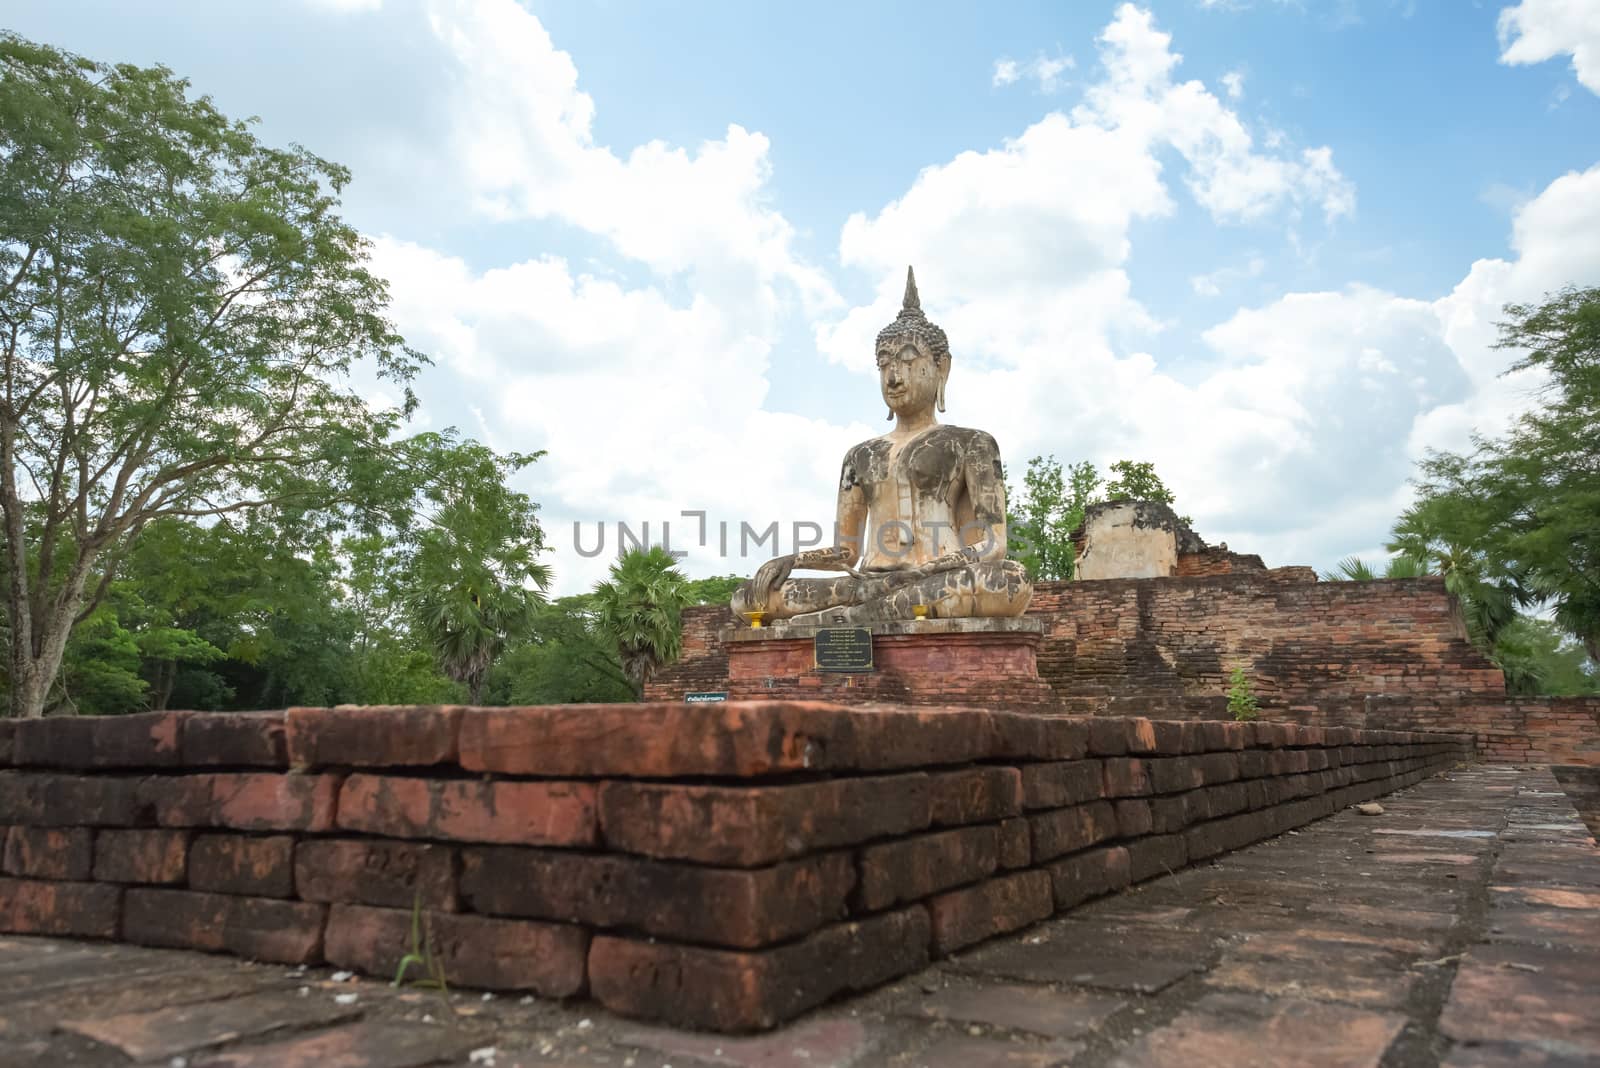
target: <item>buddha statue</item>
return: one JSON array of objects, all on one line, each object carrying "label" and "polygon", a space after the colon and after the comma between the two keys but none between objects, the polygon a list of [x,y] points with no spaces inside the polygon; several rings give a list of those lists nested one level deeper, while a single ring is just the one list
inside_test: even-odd
[{"label": "buddha statue", "polygon": [[[767,560],[734,594],[731,606],[737,615],[761,611],[767,620],[801,624],[851,624],[914,619],[919,605],[933,618],[1021,616],[1033,592],[1022,565],[1007,559],[1005,491],[1000,453],[993,437],[984,431],[939,424],[935,412],[944,412],[950,353],[946,334],[922,312],[913,272],[909,268],[903,306],[896,319],[877,335],[876,358],[881,392],[896,426],[888,434],[860,443],[846,452],[839,485],[834,545]],[[796,569],[839,573],[824,577],[790,577]]]}]

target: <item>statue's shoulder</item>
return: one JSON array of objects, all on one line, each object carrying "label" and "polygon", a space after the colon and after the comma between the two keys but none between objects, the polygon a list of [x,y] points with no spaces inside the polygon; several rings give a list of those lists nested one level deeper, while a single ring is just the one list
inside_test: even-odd
[{"label": "statue's shoulder", "polygon": [[860,465],[875,457],[887,456],[891,448],[891,440],[886,436],[880,436],[857,443],[848,449],[845,456],[845,463]]},{"label": "statue's shoulder", "polygon": [[964,453],[998,457],[999,453],[998,445],[995,439],[989,432],[978,429],[947,425],[942,425],[934,432],[947,441],[959,447]]}]

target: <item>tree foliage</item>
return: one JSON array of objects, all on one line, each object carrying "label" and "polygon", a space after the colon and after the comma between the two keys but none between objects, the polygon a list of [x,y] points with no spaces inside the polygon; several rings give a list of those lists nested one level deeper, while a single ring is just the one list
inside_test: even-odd
[{"label": "tree foliage", "polygon": [[469,700],[478,703],[491,668],[509,640],[528,634],[551,577],[550,568],[538,559],[545,548],[536,505],[527,495],[509,488],[508,478],[543,454],[498,454],[475,441],[457,442],[449,436],[426,434],[408,440],[406,452],[416,460],[419,508],[404,515],[418,520],[401,527],[404,606],[416,631],[426,639],[446,676],[467,686]]},{"label": "tree foliage", "polygon": [[1499,438],[1476,437],[1471,454],[1431,453],[1420,466],[1418,503],[1402,522],[1462,554],[1477,578],[1521,605],[1548,604],[1555,623],[1582,644],[1591,659],[1600,658],[1600,432],[1600,288],[1568,288],[1537,305],[1509,305],[1498,345],[1521,353],[1509,371],[1541,371],[1544,383],[1536,405]]},{"label": "tree foliage", "polygon": [[677,658],[681,647],[681,611],[691,601],[685,578],[676,568],[674,558],[661,547],[626,552],[610,570],[610,577],[596,586],[593,597],[598,627],[616,650],[626,677],[637,700],[642,698],[644,686],[659,668]]},{"label": "tree foliage", "polygon": [[1023,477],[1021,494],[1008,489],[1008,529],[1009,557],[1025,564],[1032,580],[1062,580],[1074,577],[1076,553],[1070,536],[1082,525],[1088,506],[1103,501],[1127,499],[1155,501],[1170,504],[1176,499],[1149,463],[1121,460],[1109,465],[1113,478],[1107,482],[1092,463],[1084,461],[1064,467],[1054,456],[1033,456]]},{"label": "tree foliage", "polygon": [[1372,581],[1380,579],[1405,579],[1425,577],[1437,574],[1432,561],[1427,558],[1396,553],[1386,560],[1381,572],[1359,557],[1353,555],[1340,560],[1334,569],[1322,572],[1321,577],[1324,581]]},{"label": "tree foliage", "polygon": [[348,372],[363,361],[379,376],[404,383],[420,362],[386,320],[387,287],[366,270],[367,244],[335,211],[348,172],[303,150],[268,148],[166,69],[99,64],[7,34],[0,36],[0,515],[5,561],[12,713],[38,716],[59,669],[73,625],[95,613],[140,531],[161,518],[202,518],[267,509],[299,514],[302,523],[345,498],[353,470],[374,466],[403,412],[374,413],[348,384]]}]

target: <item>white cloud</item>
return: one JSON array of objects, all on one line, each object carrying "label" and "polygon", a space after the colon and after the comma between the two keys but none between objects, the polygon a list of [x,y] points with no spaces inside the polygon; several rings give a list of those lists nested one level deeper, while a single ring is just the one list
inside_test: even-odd
[{"label": "white cloud", "polygon": [[1574,72],[1579,82],[1593,92],[1600,93],[1600,4],[1592,0],[1523,0],[1515,6],[1503,9],[1499,15],[1498,26],[1501,48],[1500,62],[1508,65],[1535,64],[1563,55],[1571,55]]},{"label": "white cloud", "polygon": [[1025,78],[1033,80],[1040,92],[1047,94],[1057,92],[1067,84],[1062,76],[1076,67],[1076,61],[1072,56],[1063,54],[1048,56],[1041,54],[1023,64],[1007,57],[996,61],[992,81],[994,88],[1012,85]]},{"label": "white cloud", "polygon": [[[1380,541],[1409,497],[1414,462],[1426,447],[1460,448],[1473,425],[1493,433],[1526,401],[1526,382],[1499,378],[1508,358],[1491,347],[1501,306],[1600,272],[1600,169],[1558,180],[1516,211],[1513,261],[1481,260],[1451,294],[1406,296],[1363,287],[1293,294],[1230,315],[1203,334],[1204,349],[1160,327],[1137,300],[1126,271],[1134,224],[1179,210],[1168,185],[1180,177],[1215,220],[1229,224],[1317,206],[1330,219],[1351,211],[1354,193],[1325,147],[1296,150],[1278,133],[1259,148],[1239,117],[1200,83],[1174,80],[1180,58],[1147,13],[1125,4],[1101,37],[1104,75],[1070,114],[1051,114],[1000,146],[924,168],[905,192],[875,213],[855,213],[841,231],[840,259],[879,278],[875,300],[818,329],[819,348],[837,362],[866,372],[873,332],[892,315],[905,263],[916,264],[925,309],[949,331],[954,357],[950,391],[951,420],[995,430],[1012,465],[1041,452],[1104,464],[1119,457],[1153,460],[1204,534],[1278,563],[1324,563]],[[1260,256],[1190,279],[1203,296],[1266,271]],[[1180,176],[1165,173],[1160,157],[1170,147],[1188,167]]]},{"label": "white cloud", "polygon": [[1233,70],[1223,74],[1220,80],[1229,98],[1234,101],[1242,98],[1245,76],[1243,72],[1238,70]]},{"label": "white cloud", "polygon": [[1196,295],[1207,297],[1218,297],[1225,290],[1238,282],[1259,277],[1265,268],[1265,260],[1259,256],[1251,256],[1243,266],[1226,266],[1206,274],[1191,276],[1190,281],[1191,288]]},{"label": "white cloud", "polygon": [[[1163,327],[1137,299],[1127,270],[1137,224],[1186,209],[1170,186],[1181,179],[1203,212],[1223,224],[1297,218],[1306,207],[1333,218],[1350,210],[1354,193],[1325,148],[1299,149],[1270,133],[1258,144],[1244,122],[1200,82],[1173,80],[1180,59],[1148,14],[1125,4],[1101,37],[1104,73],[1070,113],[1052,112],[1003,143],[926,167],[887,205],[850,215],[840,230],[839,261],[878,280],[870,303],[846,309],[827,274],[795,254],[792,228],[770,201],[767,138],[738,127],[692,151],[655,142],[622,153],[594,142],[594,104],[534,16],[510,3],[450,7],[439,2],[432,23],[454,60],[459,180],[481,209],[499,216],[555,218],[598,236],[641,270],[612,273],[546,253],[486,271],[412,242],[381,240],[374,267],[393,281],[398,326],[427,352],[502,447],[551,453],[524,476],[558,545],[569,545],[572,521],[673,523],[673,540],[697,572],[749,571],[747,563],[714,559],[716,520],[787,523],[831,518],[839,456],[881,428],[775,411],[768,380],[783,318],[799,310],[814,319],[819,353],[843,367],[870,372],[873,334],[894,315],[907,262],[917,265],[926,310],[949,331],[954,352],[949,419],[994,430],[1013,466],[1038,452],[1105,463],[1121,457],[1153,460],[1205,535],[1279,563],[1324,562],[1379,541],[1404,500],[1410,465],[1425,445],[1459,446],[1469,426],[1495,427],[1523,401],[1515,383],[1496,377],[1506,356],[1489,348],[1499,307],[1600,271],[1600,168],[1560,179],[1516,210],[1513,261],[1481,260],[1454,291],[1435,301],[1359,287],[1287,296],[1225,317],[1196,342]],[[1264,257],[1253,254],[1190,280],[1200,294],[1265,274]],[[576,591],[601,575],[610,555],[586,561],[567,549],[556,560],[561,591]],[[684,508],[709,511],[713,546],[694,546]]]},{"label": "white cloud", "polygon": [[1183,57],[1171,49],[1171,36],[1157,29],[1152,14],[1125,3],[1100,38],[1107,79],[1089,89],[1085,103],[1073,111],[1075,121],[1105,125],[1175,148],[1191,166],[1187,184],[1198,201],[1216,218],[1229,221],[1253,221],[1285,206],[1318,205],[1328,220],[1354,212],[1354,187],[1333,164],[1331,148],[1304,148],[1297,157],[1258,152],[1247,126],[1198,80],[1174,84],[1171,75]]},{"label": "white cloud", "polygon": [[779,299],[778,285],[796,294],[815,312],[838,301],[826,275],[801,261],[792,249],[793,227],[767,203],[766,185],[770,174],[767,137],[731,124],[723,138],[701,144],[693,152],[653,140],[622,156],[593,141],[594,103],[578,86],[577,70],[568,54],[556,48],[539,20],[513,0],[430,0],[429,23],[458,66],[452,136],[466,185],[482,210],[500,218],[558,218],[609,240],[619,253],[664,275],[687,274],[698,291],[714,293],[759,312],[772,313]]}]

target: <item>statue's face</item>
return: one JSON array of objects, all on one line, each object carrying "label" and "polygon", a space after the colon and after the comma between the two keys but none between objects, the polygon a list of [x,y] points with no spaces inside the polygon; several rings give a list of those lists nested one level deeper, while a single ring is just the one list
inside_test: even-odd
[{"label": "statue's face", "polygon": [[908,339],[891,339],[878,349],[877,358],[882,396],[891,411],[898,415],[916,414],[934,409],[943,374],[933,356]]}]

